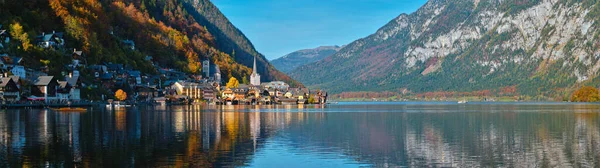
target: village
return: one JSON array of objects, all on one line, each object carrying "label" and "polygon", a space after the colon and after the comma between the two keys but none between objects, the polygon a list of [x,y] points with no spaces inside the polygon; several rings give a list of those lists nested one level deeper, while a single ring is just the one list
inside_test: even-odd
[{"label": "village", "polygon": [[[146,56],[145,61],[151,62],[158,74],[146,74],[127,65],[110,62],[88,65],[85,52],[75,49],[65,49],[63,32],[53,32],[43,33],[36,37],[34,44],[41,48],[50,49],[60,49],[73,60],[65,64],[61,72],[61,77],[48,75],[49,70],[48,66],[40,67],[29,67],[22,57],[0,53],[0,95],[2,107],[39,107],[88,106],[96,104],[110,104],[115,102],[132,105],[141,104],[164,104],[168,105],[183,104],[238,105],[302,104],[327,104],[327,92],[319,90],[313,92],[306,88],[293,88],[281,81],[261,82],[260,75],[256,69],[256,58],[254,58],[253,72],[250,76],[250,82],[245,84],[232,77],[224,84],[219,66],[208,60],[202,60],[202,71],[200,75],[191,75],[171,68],[161,67],[153,61],[152,56]],[[10,34],[0,26],[0,49],[10,44]],[[128,49],[135,50],[135,42],[131,40],[122,40],[121,44]],[[117,91],[123,92],[126,96],[114,96]]]}]

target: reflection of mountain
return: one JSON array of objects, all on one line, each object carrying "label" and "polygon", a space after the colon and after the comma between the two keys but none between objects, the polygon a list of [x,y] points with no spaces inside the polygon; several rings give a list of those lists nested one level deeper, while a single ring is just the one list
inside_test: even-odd
[{"label": "reflection of mountain", "polygon": [[384,166],[437,167],[496,167],[500,166],[515,167],[538,167],[543,164],[552,167],[568,167],[574,164],[589,167],[597,166],[600,156],[598,146],[600,146],[599,117],[597,114],[583,121],[580,114],[566,113],[518,113],[514,112],[492,113],[482,113],[338,113],[327,113],[325,122],[305,122],[299,125],[290,125],[286,131],[297,148],[306,149],[318,149],[322,152],[341,153],[353,157],[358,161],[370,163],[378,167]]},{"label": "reflection of mountain", "polygon": [[[458,107],[460,112],[450,112],[457,106],[409,107],[394,107],[412,109],[438,109],[443,112],[402,113],[398,112],[358,112],[346,113],[296,112],[254,112],[270,110],[253,107],[229,107],[221,109],[207,109],[197,106],[131,109],[114,111],[101,109],[86,113],[57,113],[42,110],[14,110],[0,111],[0,168],[23,165],[35,167],[50,165],[105,167],[163,167],[167,166],[186,167],[234,167],[248,165],[275,141],[287,141],[281,148],[301,154],[328,154],[353,160],[358,163],[380,167],[386,166],[433,167],[572,167],[597,167],[600,160],[600,115],[590,106],[562,106],[558,107],[538,106],[476,106]],[[375,110],[369,107],[351,106],[355,108]],[[270,109],[276,111],[294,111],[290,109]],[[341,110],[324,108],[320,110]],[[536,108],[537,112],[528,112]]]}]

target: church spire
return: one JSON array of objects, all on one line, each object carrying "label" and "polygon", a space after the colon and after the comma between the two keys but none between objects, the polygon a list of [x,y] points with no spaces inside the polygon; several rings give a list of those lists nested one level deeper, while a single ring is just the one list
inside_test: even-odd
[{"label": "church spire", "polygon": [[254,56],[253,71],[251,75],[250,76],[250,81],[251,85],[255,86],[259,86],[260,84],[260,76],[257,71],[256,68],[257,68],[256,65],[256,56]]},{"label": "church spire", "polygon": [[256,56],[254,56],[253,70],[253,72],[251,73],[256,74],[257,73],[256,66]]}]

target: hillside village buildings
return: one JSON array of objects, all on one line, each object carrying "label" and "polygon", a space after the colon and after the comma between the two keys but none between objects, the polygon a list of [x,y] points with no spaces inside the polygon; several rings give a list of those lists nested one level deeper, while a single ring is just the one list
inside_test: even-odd
[{"label": "hillside village buildings", "polygon": [[[52,76],[48,75],[49,70],[48,66],[38,67],[29,67],[22,58],[4,53],[0,53],[0,99],[4,104],[17,103],[42,103],[67,104],[90,100],[97,100],[106,101],[113,97],[116,90],[121,89],[127,93],[127,101],[131,103],[154,103],[158,102],[165,103],[182,104],[207,102],[211,104],[273,104],[280,103],[284,104],[325,103],[326,95],[319,92],[311,93],[307,88],[292,88],[284,82],[278,81],[261,83],[261,77],[257,70],[256,57],[253,58],[253,65],[249,83],[240,85],[236,88],[224,88],[224,82],[228,79],[223,79],[219,66],[208,60],[203,60],[200,74],[192,75],[172,69],[158,66],[153,60],[152,56],[146,56],[144,60],[149,62],[156,70],[157,74],[147,74],[135,69],[128,65],[110,62],[106,62],[99,64],[87,64],[85,51],[64,48],[65,43],[62,32],[54,32],[48,33],[43,33],[35,38],[34,44],[42,48],[64,52],[64,56],[71,60],[62,67],[60,76]],[[0,26],[0,44],[7,46],[9,42],[9,33]],[[135,42],[131,40],[123,40],[121,44],[123,48],[135,50]],[[89,92],[93,90],[104,90],[104,92],[95,91],[82,96],[82,90]]]}]

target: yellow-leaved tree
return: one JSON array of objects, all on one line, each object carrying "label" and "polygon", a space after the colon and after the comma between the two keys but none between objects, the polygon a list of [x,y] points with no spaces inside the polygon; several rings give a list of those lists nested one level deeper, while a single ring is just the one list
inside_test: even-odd
[{"label": "yellow-leaved tree", "polygon": [[596,102],[600,101],[600,95],[598,89],[595,88],[590,86],[584,86],[579,89],[575,91],[571,97],[571,101],[574,102]]},{"label": "yellow-leaved tree", "polygon": [[10,26],[10,35],[15,39],[21,42],[23,50],[27,52],[29,48],[33,46],[30,42],[29,36],[25,31],[24,33],[23,27],[19,24],[21,23],[15,23],[11,25]]},{"label": "yellow-leaved tree", "polygon": [[127,97],[126,91],[125,93],[124,91],[120,89],[116,91],[115,94],[115,98],[120,101],[122,101],[126,99]]},{"label": "yellow-leaved tree", "polygon": [[238,88],[239,86],[239,81],[234,77],[232,77],[228,80],[230,81],[226,84],[226,87],[231,89],[234,88]]}]

